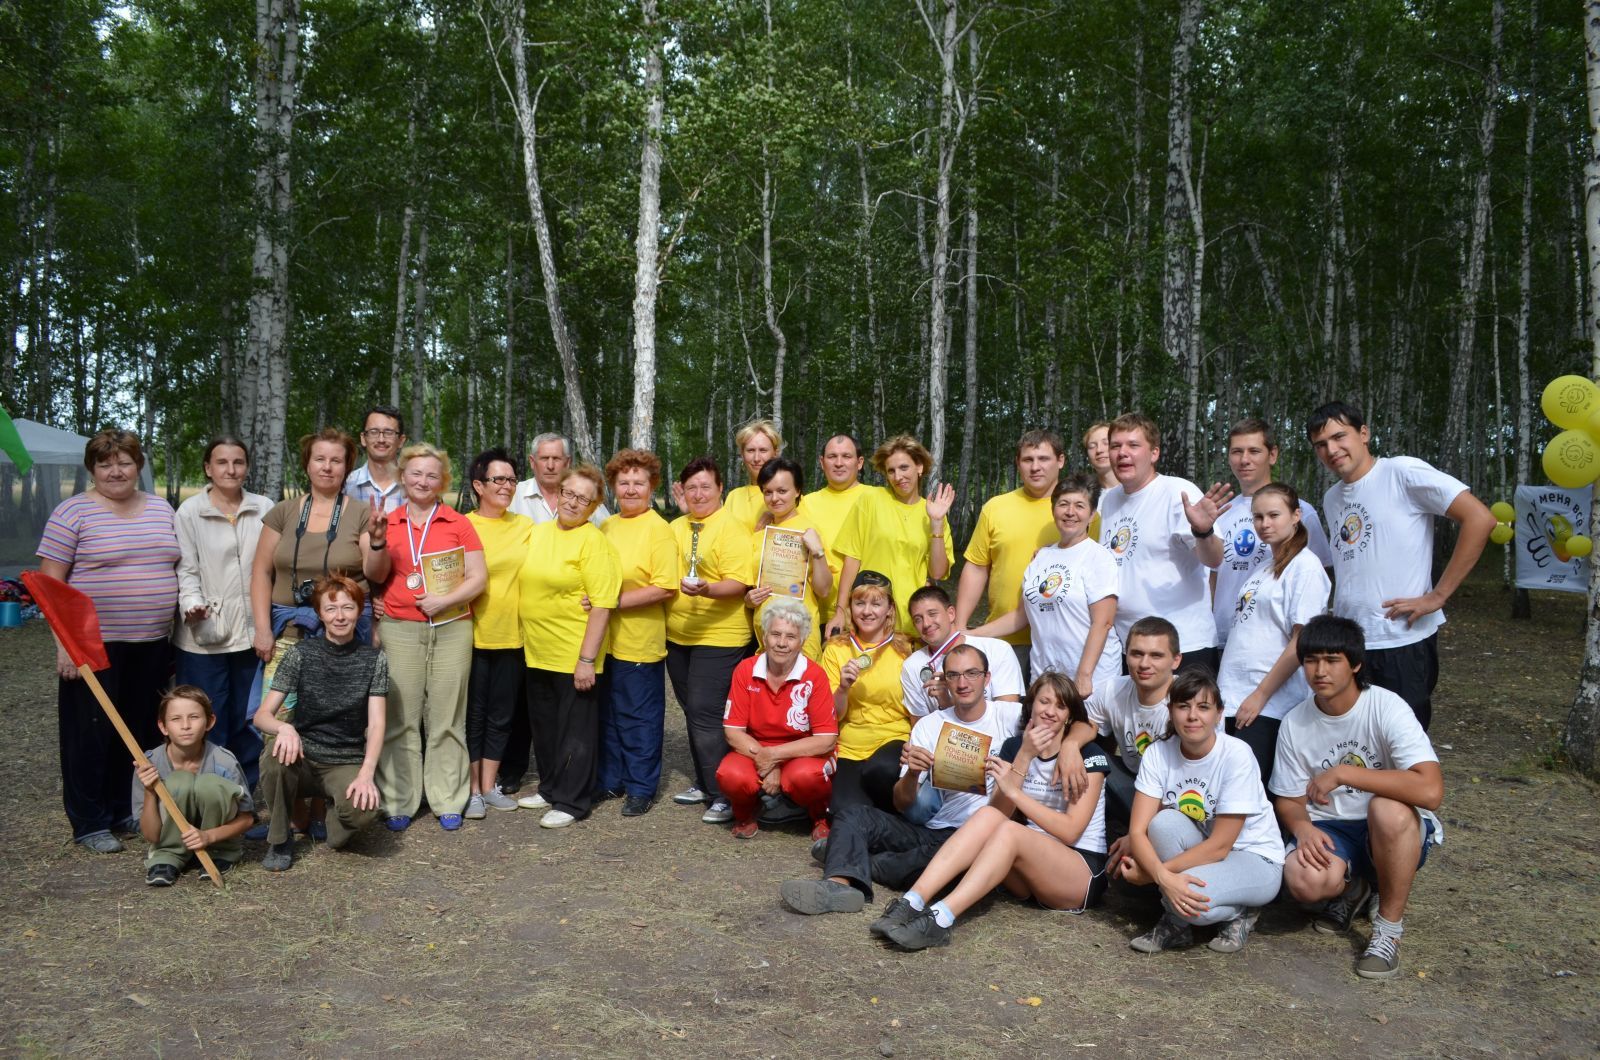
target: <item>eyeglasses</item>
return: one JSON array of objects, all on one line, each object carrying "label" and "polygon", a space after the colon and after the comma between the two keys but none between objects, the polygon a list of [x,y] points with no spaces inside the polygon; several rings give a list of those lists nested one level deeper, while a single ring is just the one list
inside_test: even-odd
[{"label": "eyeglasses", "polygon": [[559,492],[560,498],[565,501],[574,502],[586,505],[592,503],[596,498],[563,488]]},{"label": "eyeglasses", "polygon": [[401,432],[395,429],[379,428],[369,428],[362,432],[365,437],[385,440],[392,439],[399,437]]},{"label": "eyeglasses", "polygon": [[945,670],[944,674],[947,680],[961,680],[975,683],[988,673],[987,669],[975,669],[965,670]]},{"label": "eyeglasses", "polygon": [[515,477],[509,476],[493,476],[478,480],[486,483],[499,486],[508,485],[514,485],[519,481]]}]

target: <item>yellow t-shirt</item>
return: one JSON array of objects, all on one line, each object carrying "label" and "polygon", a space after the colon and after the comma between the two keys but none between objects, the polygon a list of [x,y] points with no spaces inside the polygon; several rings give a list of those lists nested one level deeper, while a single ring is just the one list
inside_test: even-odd
[{"label": "yellow t-shirt", "polygon": [[766,510],[764,497],[760,488],[753,483],[734,488],[727,492],[722,510],[726,512],[749,533],[753,532],[757,521]]},{"label": "yellow t-shirt", "polygon": [[[808,566],[802,594],[799,598],[812,617],[811,629],[802,647],[803,654],[813,660],[817,659],[821,648],[820,625],[818,613],[818,601],[814,592]],[[776,525],[783,529],[799,532],[815,528],[815,523],[802,511],[798,509],[785,522]],[[776,593],[751,615],[752,625],[759,646],[764,650],[764,642],[759,621],[761,613],[780,595]],[[764,531],[752,535],[754,565],[759,577],[762,548],[765,536]],[[836,580],[839,571],[829,566]]]},{"label": "yellow t-shirt", "polygon": [[[964,554],[965,561],[989,567],[987,622],[1015,610],[1019,604],[1023,574],[1039,547],[1059,541],[1053,518],[1053,505],[1049,494],[1036,499],[1020,488],[991,498],[983,507]],[[1030,631],[1026,628],[1002,639],[1015,645],[1031,645]]]},{"label": "yellow t-shirt", "polygon": [[[621,592],[648,586],[677,590],[681,578],[676,540],[670,526],[657,511],[649,509],[636,516],[613,515],[602,524],[601,532],[617,551],[621,565]],[[653,663],[665,657],[667,601],[613,612],[608,628],[609,654],[620,660],[637,663]]]},{"label": "yellow t-shirt", "polygon": [[[849,691],[847,711],[840,721],[838,748],[839,757],[854,761],[864,760],[886,743],[909,738],[912,720],[904,708],[901,678],[904,659],[891,645],[869,654],[873,656],[873,665],[859,675]],[[819,661],[833,688],[837,689],[844,665],[859,653],[848,637],[833,639],[824,646]]]},{"label": "yellow t-shirt", "polygon": [[[931,522],[927,514],[925,499],[920,498],[913,504],[903,504],[884,487],[867,487],[847,518],[835,545],[842,556],[857,558],[862,570],[874,570],[890,578],[897,610],[897,629],[911,636],[915,633],[909,618],[908,604],[910,595],[927,583],[930,554]],[[946,556],[954,556],[948,518],[943,528]],[[840,586],[841,593],[849,588]]]},{"label": "yellow t-shirt", "polygon": [[529,517],[507,511],[497,518],[487,518],[475,511],[466,515],[481,541],[488,570],[488,583],[482,595],[473,601],[474,647],[481,649],[509,649],[522,647],[519,601],[520,572],[527,557],[530,534],[534,524]]},{"label": "yellow t-shirt", "polygon": [[1101,524],[1101,517],[1098,510],[1092,517],[1087,530],[1088,537],[1096,542],[1100,542]]},{"label": "yellow t-shirt", "polygon": [[[742,596],[717,599],[704,596],[690,596],[680,592],[670,603],[667,616],[667,639],[686,646],[739,647],[750,643],[750,627]],[[731,579],[750,586],[755,580],[750,534],[740,523],[730,517],[725,505],[705,519],[699,537],[699,560],[697,575],[708,583]],[[679,567],[686,577],[692,540],[691,517],[686,515],[673,521],[670,525],[676,540]]]},{"label": "yellow t-shirt", "polygon": [[845,522],[857,501],[868,487],[858,481],[845,490],[836,490],[829,486],[805,495],[798,508],[813,521],[827,551],[829,565],[835,576],[835,583],[828,599],[819,603],[819,609],[824,621],[830,619],[836,608],[840,589],[837,578],[844,558],[835,545]]},{"label": "yellow t-shirt", "polygon": [[[582,597],[587,594],[593,607],[616,608],[622,574],[617,552],[601,531],[588,522],[570,530],[563,530],[555,519],[535,526],[530,535],[528,552],[519,577],[521,621],[525,662],[529,667],[570,674],[576,667],[589,616],[582,606]],[[597,653],[595,667],[597,673],[603,668],[604,650]]]}]

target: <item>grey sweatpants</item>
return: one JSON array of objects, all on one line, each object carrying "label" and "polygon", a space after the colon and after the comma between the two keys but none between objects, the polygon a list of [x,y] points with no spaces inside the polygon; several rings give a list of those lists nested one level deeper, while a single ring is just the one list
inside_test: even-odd
[{"label": "grey sweatpants", "polygon": [[[1208,910],[1198,918],[1184,922],[1196,925],[1216,924],[1236,919],[1248,909],[1265,905],[1275,898],[1281,886],[1282,866],[1252,852],[1234,849],[1220,862],[1190,867],[1186,873],[1206,882],[1203,890],[1210,902]],[[1204,840],[1205,836],[1193,821],[1176,809],[1167,808],[1159,811],[1150,823],[1147,834],[1159,858],[1165,863]],[[1162,904],[1171,910],[1164,898]]]}]

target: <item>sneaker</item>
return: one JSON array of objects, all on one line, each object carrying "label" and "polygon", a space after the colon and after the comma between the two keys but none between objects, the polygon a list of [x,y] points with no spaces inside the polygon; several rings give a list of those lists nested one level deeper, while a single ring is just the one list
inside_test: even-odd
[{"label": "sneaker", "polygon": [[905,925],[922,915],[921,911],[915,910],[904,897],[896,897],[885,906],[882,915],[871,924],[869,930],[872,935],[882,938],[889,938],[892,930]]},{"label": "sneaker", "polygon": [[76,841],[87,849],[96,853],[108,854],[120,852],[125,849],[123,844],[109,831],[102,830],[81,837]]},{"label": "sneaker", "polygon": [[754,819],[746,821],[735,822],[730,830],[734,838],[747,839],[754,837],[759,832],[759,823]]},{"label": "sneaker", "polygon": [[486,807],[501,811],[513,811],[519,808],[519,802],[496,789],[492,789],[482,793],[481,800]]},{"label": "sneaker", "polygon": [[825,863],[828,844],[828,837],[824,836],[813,841],[810,848],[810,857],[820,865]]},{"label": "sneaker", "polygon": [[1389,979],[1398,975],[1400,970],[1398,951],[1400,938],[1394,935],[1374,933],[1363,954],[1356,962],[1355,971],[1359,977],[1369,979]]},{"label": "sneaker", "polygon": [[[234,868],[235,862],[219,858],[212,858],[219,876],[225,876]],[[210,881],[211,877],[209,871],[202,866],[200,869],[198,878],[203,881]]]},{"label": "sneaker", "polygon": [[1145,953],[1156,953],[1164,950],[1184,948],[1193,945],[1193,932],[1191,927],[1169,914],[1165,913],[1151,931],[1130,941],[1130,946],[1137,951]]},{"label": "sneaker", "polygon": [[762,803],[757,819],[760,824],[775,827],[795,822],[808,821],[810,816],[807,810],[800,806],[785,794],[781,793],[775,796],[762,795]]},{"label": "sneaker", "polygon": [[135,836],[141,834],[139,814],[133,814],[115,823],[111,829],[114,834],[119,835]]},{"label": "sneaker", "polygon": [[263,869],[270,872],[280,872],[289,869],[292,865],[294,859],[293,844],[289,842],[271,845],[261,861]]},{"label": "sneaker", "polygon": [[441,828],[446,831],[455,831],[460,829],[463,824],[463,815],[453,813],[441,814],[438,819]]},{"label": "sneaker", "polygon": [[463,815],[466,819],[475,820],[481,820],[487,816],[486,802],[484,794],[475,793],[469,796],[469,801]]},{"label": "sneaker", "polygon": [[252,841],[260,841],[265,840],[268,836],[270,828],[270,824],[265,822],[261,822],[254,825],[244,833],[244,839]]},{"label": "sneaker", "polygon": [[179,874],[178,870],[172,865],[162,863],[151,865],[147,871],[145,883],[150,886],[163,887],[170,887],[177,881]]},{"label": "sneaker", "polygon": [[865,898],[861,891],[851,886],[825,879],[821,880],[787,880],[780,886],[780,895],[784,903],[796,912],[812,915],[834,912],[858,912],[865,906]]},{"label": "sneaker", "polygon": [[829,821],[825,818],[821,818],[813,823],[811,830],[810,837],[814,845],[819,841],[825,842],[830,835],[831,831]]},{"label": "sneaker", "polygon": [[939,925],[931,909],[917,915],[907,923],[894,927],[885,934],[888,939],[901,948],[911,951],[948,945],[953,929]]},{"label": "sneaker", "polygon": [[392,815],[387,818],[385,823],[387,828],[392,832],[402,832],[409,828],[412,822],[412,818],[407,815]]},{"label": "sneaker", "polygon": [[501,793],[509,796],[514,795],[520,790],[524,779],[520,777],[515,778],[511,778],[503,776],[498,776],[496,787]]},{"label": "sneaker", "polygon": [[520,797],[516,800],[518,807],[532,810],[549,809],[550,805],[540,793],[535,792],[531,794]]},{"label": "sneaker", "polygon": [[602,788],[595,791],[593,795],[593,802],[597,804],[624,797],[625,793],[621,788]]},{"label": "sneaker", "polygon": [[730,802],[726,799],[718,797],[703,814],[701,819],[703,823],[714,824],[727,823],[733,819],[733,814]]},{"label": "sneaker", "polygon": [[555,829],[567,827],[574,823],[577,819],[575,815],[556,809],[550,809],[541,817],[540,826],[547,829]]},{"label": "sneaker", "polygon": [[620,815],[627,817],[633,817],[642,816],[650,811],[654,803],[653,798],[641,796],[626,796]]},{"label": "sneaker", "polygon": [[1223,953],[1235,953],[1242,949],[1255,925],[1259,915],[1259,909],[1247,909],[1241,916],[1222,924],[1207,946],[1212,950]]},{"label": "sneaker", "polygon": [[308,825],[307,834],[313,842],[326,842],[327,838],[327,828],[325,820],[311,820]]},{"label": "sneaker", "polygon": [[1313,926],[1316,931],[1328,934],[1339,934],[1348,930],[1355,914],[1363,908],[1368,899],[1372,887],[1363,876],[1357,876],[1346,887],[1340,896],[1329,901],[1323,911],[1314,918]]},{"label": "sneaker", "polygon": [[673,802],[682,805],[690,805],[703,804],[709,801],[707,794],[696,786],[691,787],[673,796]]}]

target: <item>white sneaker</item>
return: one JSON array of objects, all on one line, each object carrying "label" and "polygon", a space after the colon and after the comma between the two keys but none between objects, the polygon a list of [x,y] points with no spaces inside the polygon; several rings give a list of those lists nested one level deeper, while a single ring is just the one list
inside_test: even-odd
[{"label": "white sneaker", "polygon": [[572,814],[556,809],[551,809],[540,819],[540,827],[549,829],[564,828],[575,822],[577,818]]},{"label": "white sneaker", "polygon": [[519,807],[527,809],[548,809],[550,805],[539,793],[536,792],[519,797],[516,801]]},{"label": "white sneaker", "polygon": [[717,824],[730,822],[733,818],[733,814],[730,802],[725,798],[718,797],[710,806],[702,816],[701,820],[705,823]]},{"label": "white sneaker", "polygon": [[691,787],[673,796],[673,802],[682,805],[704,804],[708,801],[706,793],[696,786]]},{"label": "white sneaker", "polygon": [[518,801],[500,792],[497,787],[483,793],[480,797],[482,801],[487,807],[502,811],[515,811],[519,806]]}]

